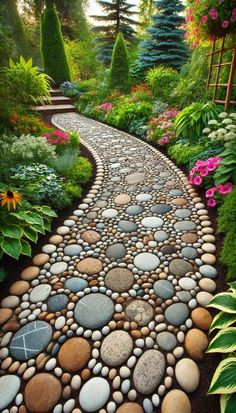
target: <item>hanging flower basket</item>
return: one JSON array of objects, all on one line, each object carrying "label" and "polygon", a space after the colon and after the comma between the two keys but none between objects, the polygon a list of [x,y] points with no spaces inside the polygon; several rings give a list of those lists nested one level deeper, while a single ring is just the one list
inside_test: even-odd
[{"label": "hanging flower basket", "polygon": [[187,0],[186,19],[187,32],[186,36],[190,41],[195,43],[195,45],[201,41],[212,40],[213,38],[222,37],[230,33],[236,33],[236,4],[235,0]]}]

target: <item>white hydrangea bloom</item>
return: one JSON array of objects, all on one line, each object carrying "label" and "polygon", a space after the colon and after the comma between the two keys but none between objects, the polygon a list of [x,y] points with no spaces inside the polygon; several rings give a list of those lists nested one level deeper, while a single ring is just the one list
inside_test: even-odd
[{"label": "white hydrangea bloom", "polygon": [[224,135],[224,139],[228,141],[229,140],[234,140],[236,137],[236,133],[232,132],[228,132],[228,133]]},{"label": "white hydrangea bloom", "polygon": [[219,115],[219,118],[223,118],[222,119],[227,117],[228,115],[229,114],[225,112],[221,112]]},{"label": "white hydrangea bloom", "polygon": [[235,112],[228,115],[231,117],[231,118],[236,120],[236,113]]},{"label": "white hydrangea bloom", "polygon": [[214,118],[212,121],[211,119],[208,123],[208,125],[218,125],[218,123]]},{"label": "white hydrangea bloom", "polygon": [[226,126],[226,129],[232,131],[236,130],[236,125],[232,124],[230,124]]},{"label": "white hydrangea bloom", "polygon": [[223,135],[227,133],[227,130],[223,128],[221,128],[217,130],[217,133]]},{"label": "white hydrangea bloom", "polygon": [[211,139],[216,139],[217,138],[217,134],[214,132],[213,132],[207,136]]},{"label": "white hydrangea bloom", "polygon": [[233,122],[233,120],[229,118],[225,119],[223,119],[222,124],[232,124]]},{"label": "white hydrangea bloom", "polygon": [[207,134],[211,132],[211,129],[209,128],[204,128],[203,131],[204,134]]}]

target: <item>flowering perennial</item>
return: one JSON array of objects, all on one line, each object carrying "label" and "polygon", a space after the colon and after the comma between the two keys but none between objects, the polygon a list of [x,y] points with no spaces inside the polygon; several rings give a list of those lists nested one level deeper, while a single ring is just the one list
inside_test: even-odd
[{"label": "flowering perennial", "polygon": [[208,135],[208,138],[215,142],[222,144],[226,147],[231,147],[236,145],[236,113],[229,114],[225,112],[221,112],[218,117],[218,120],[210,120],[208,123],[208,127],[203,130],[204,134]]},{"label": "flowering perennial", "polygon": [[170,108],[163,113],[165,114],[161,114],[157,117],[153,117],[149,122],[148,127],[148,140],[155,143],[156,142],[161,146],[169,143],[171,138],[174,136],[174,120],[179,112],[175,108]]},{"label": "flowering perennial", "polygon": [[49,143],[52,145],[63,145],[70,144],[70,135],[67,133],[60,130],[55,130],[50,133],[45,133],[43,136],[47,138],[48,143]]},{"label": "flowering perennial", "polygon": [[110,111],[113,107],[113,104],[109,102],[106,102],[102,104],[95,107],[97,110],[101,110],[105,112],[106,112]]}]

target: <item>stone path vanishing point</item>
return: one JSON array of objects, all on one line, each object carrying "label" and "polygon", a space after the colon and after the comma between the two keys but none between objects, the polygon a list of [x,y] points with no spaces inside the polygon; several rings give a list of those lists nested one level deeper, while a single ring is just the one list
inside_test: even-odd
[{"label": "stone path vanishing point", "polygon": [[[44,246],[41,253],[33,258],[32,265],[22,272],[21,279],[12,285],[8,296],[1,302],[0,319],[3,334],[0,346],[1,367],[0,390],[0,412],[67,413],[71,412],[130,413],[191,413],[190,395],[199,385],[200,373],[197,363],[202,357],[207,344],[207,338],[203,331],[209,328],[211,317],[205,307],[216,288],[215,251],[213,231],[205,207],[183,173],[161,153],[134,137],[73,113],[54,116],[54,123],[62,128],[77,130],[95,158],[97,165],[97,177],[88,195],[73,213],[50,239],[50,243]],[[178,386],[172,384],[175,377]]]}]

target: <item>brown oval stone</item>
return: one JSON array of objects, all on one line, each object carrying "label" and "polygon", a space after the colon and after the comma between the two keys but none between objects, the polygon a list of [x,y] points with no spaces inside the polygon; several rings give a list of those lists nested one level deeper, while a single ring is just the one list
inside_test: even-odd
[{"label": "brown oval stone", "polygon": [[100,234],[98,232],[91,230],[87,230],[89,231],[85,231],[81,236],[82,240],[90,244],[94,244],[98,242],[101,238]]},{"label": "brown oval stone", "polygon": [[22,281],[18,281],[11,285],[10,290],[9,290],[11,294],[16,295],[22,295],[27,292],[30,286],[30,284],[26,281],[20,280]]},{"label": "brown oval stone", "polygon": [[115,203],[119,205],[123,205],[127,204],[131,202],[131,197],[129,195],[125,194],[121,194],[121,195],[116,196],[114,200]]},{"label": "brown oval stone", "polygon": [[37,266],[39,266],[43,265],[47,263],[49,259],[49,255],[44,253],[40,253],[42,254],[37,254],[33,259],[33,264]]},{"label": "brown oval stone", "polygon": [[59,363],[63,369],[70,372],[74,372],[80,370],[85,366],[89,359],[91,351],[89,343],[85,339],[81,338],[71,338],[63,344],[58,354],[58,359]]},{"label": "brown oval stone", "polygon": [[38,267],[34,266],[31,266],[27,267],[22,271],[21,276],[22,279],[27,281],[31,280],[35,278],[39,275],[40,269]]},{"label": "brown oval stone", "polygon": [[182,235],[181,240],[186,243],[194,243],[196,242],[198,238],[197,234],[191,233],[186,233]]},{"label": "brown oval stone", "polygon": [[191,413],[192,411],[190,402],[188,397],[183,391],[175,389],[176,390],[171,390],[165,397],[162,404],[161,409],[161,413]]},{"label": "brown oval stone", "polygon": [[13,312],[11,309],[7,308],[0,308],[0,324],[3,324],[12,316]]},{"label": "brown oval stone", "polygon": [[139,404],[131,402],[130,402],[122,404],[117,410],[116,413],[142,413],[144,412],[142,407]]},{"label": "brown oval stone", "polygon": [[54,235],[49,238],[49,243],[54,244],[52,245],[57,245],[63,242],[63,237],[60,235]]},{"label": "brown oval stone", "polygon": [[205,308],[198,307],[192,311],[191,316],[193,323],[199,328],[203,330],[208,331],[212,322],[212,317],[208,310],[204,309]]},{"label": "brown oval stone", "polygon": [[52,375],[47,373],[42,373],[34,376],[26,385],[24,393],[25,403],[30,412],[35,413],[47,413],[51,411],[60,399],[62,389],[60,381]]},{"label": "brown oval stone", "polygon": [[77,265],[77,270],[82,273],[89,274],[87,275],[92,275],[98,273],[102,270],[103,266],[101,261],[95,258],[85,258],[84,260],[80,261]]},{"label": "brown oval stone", "polygon": [[88,369],[83,369],[80,375],[81,375],[81,378],[85,381],[86,381],[90,378],[91,374],[91,371]]},{"label": "brown oval stone", "polygon": [[187,334],[185,340],[185,348],[190,357],[194,360],[198,361],[202,360],[204,356],[204,352],[208,345],[208,340],[206,336],[201,330],[197,329],[191,329]]},{"label": "brown oval stone", "polygon": [[124,268],[114,268],[108,272],[105,278],[105,283],[107,287],[116,292],[124,292],[128,290],[132,287],[134,280],[132,272]]},{"label": "brown oval stone", "polygon": [[187,200],[186,200],[183,198],[176,198],[172,200],[172,202],[173,204],[178,206],[182,206],[187,204]]}]

